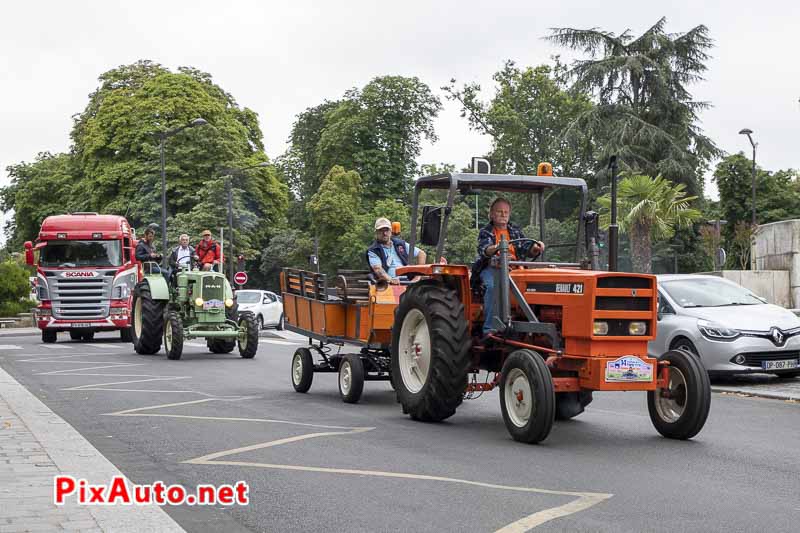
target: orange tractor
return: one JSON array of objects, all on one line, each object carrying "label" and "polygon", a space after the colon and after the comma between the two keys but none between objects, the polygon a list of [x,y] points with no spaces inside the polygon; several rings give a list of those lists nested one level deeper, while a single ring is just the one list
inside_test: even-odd
[{"label": "orange tractor", "polygon": [[[582,413],[595,391],[647,391],[649,416],[658,432],[668,438],[689,439],[704,426],[710,407],[709,377],[695,356],[683,351],[670,351],[656,359],[648,356],[647,343],[655,338],[657,323],[656,277],[650,275],[598,271],[597,213],[586,212],[587,188],[584,180],[547,175],[525,176],[450,173],[420,178],[415,185],[409,246],[413,249],[420,219],[422,245],[435,246],[434,258],[444,254],[451,213],[458,196],[486,192],[530,195],[537,214],[541,241],[545,227],[544,195],[568,188],[579,196],[579,219],[573,262],[509,260],[509,247],[522,242],[501,240],[495,262],[493,334],[483,335],[483,295],[479,284],[471,282],[470,266],[449,264],[432,264],[401,267],[397,273],[412,279],[407,285],[382,287],[369,282],[365,273],[344,272],[337,278],[335,294],[329,294],[325,275],[301,271],[284,270],[282,281],[287,328],[310,337],[310,347],[297,349],[292,362],[292,380],[296,391],[307,392],[315,372],[338,372],[340,393],[345,401],[358,401],[365,380],[391,380],[404,413],[420,421],[441,421],[453,415],[461,402],[499,386],[502,417],[513,439],[532,444],[546,439],[556,418],[568,419]],[[446,190],[445,205],[419,207],[420,192],[426,189]],[[339,354],[344,345],[359,345],[359,353]],[[334,355],[331,345],[341,348]]]}]

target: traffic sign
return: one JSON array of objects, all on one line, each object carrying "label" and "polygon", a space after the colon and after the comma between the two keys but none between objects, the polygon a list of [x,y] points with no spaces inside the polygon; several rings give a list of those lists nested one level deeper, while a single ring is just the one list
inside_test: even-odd
[{"label": "traffic sign", "polygon": [[242,271],[240,271],[235,273],[234,278],[234,282],[240,286],[246,284],[248,280],[248,276],[246,272]]}]

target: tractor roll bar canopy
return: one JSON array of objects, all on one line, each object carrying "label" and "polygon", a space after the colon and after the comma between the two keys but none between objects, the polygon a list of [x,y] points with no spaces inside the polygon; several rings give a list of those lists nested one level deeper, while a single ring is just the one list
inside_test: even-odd
[{"label": "tractor roll bar canopy", "polygon": [[420,178],[415,182],[412,208],[411,231],[409,243],[409,252],[413,258],[417,232],[419,195],[422,189],[448,189],[447,201],[444,212],[444,217],[434,260],[437,261],[442,256],[447,234],[447,228],[456,193],[467,194],[471,192],[486,191],[531,193],[539,193],[539,226],[543,237],[545,215],[544,210],[544,198],[541,193],[549,189],[562,188],[578,189],[580,196],[580,212],[576,248],[576,263],[582,255],[583,243],[582,237],[584,217],[588,200],[588,188],[584,179],[567,177],[489,174],[465,173],[444,173]]}]

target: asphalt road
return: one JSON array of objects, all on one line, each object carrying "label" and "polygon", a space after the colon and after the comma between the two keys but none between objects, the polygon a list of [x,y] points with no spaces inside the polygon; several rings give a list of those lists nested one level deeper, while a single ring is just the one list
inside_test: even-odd
[{"label": "asphalt road", "polygon": [[139,356],[113,336],[100,334],[93,343],[68,342],[62,335],[57,345],[42,345],[36,337],[0,337],[0,365],[85,437],[135,483],[159,481],[185,484],[249,482],[251,503],[243,507],[168,507],[164,509],[187,531],[491,531],[642,531],[797,531],[800,510],[800,403],[713,394],[710,417],[703,431],[691,442],[670,441],[659,436],[649,421],[644,393],[595,393],[595,401],[574,421],[556,423],[550,436],[542,445],[523,445],[510,440],[501,418],[497,391],[462,405],[455,416],[439,425],[414,422],[403,415],[387,382],[367,382],[360,404],[346,405],[339,400],[335,374],[316,375],[309,394],[296,394],[290,385],[290,356],[302,342],[295,336],[289,339],[262,338],[255,360],[208,353],[200,340],[187,347],[181,361],[168,361],[163,355]]}]

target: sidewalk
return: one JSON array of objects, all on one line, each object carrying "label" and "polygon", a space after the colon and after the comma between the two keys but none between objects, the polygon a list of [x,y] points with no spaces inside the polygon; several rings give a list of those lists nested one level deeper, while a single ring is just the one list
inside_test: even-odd
[{"label": "sidewalk", "polygon": [[63,473],[86,479],[91,483],[106,483],[121,472],[73,428],[53,412],[0,367],[0,510],[0,533],[29,531],[146,532],[183,532],[181,528],[159,506],[78,506],[73,498],[68,498],[64,506],[56,506],[53,502],[54,476]]},{"label": "sidewalk", "polygon": [[743,394],[766,398],[791,401],[800,401],[800,377],[780,380],[774,375],[752,374],[727,378],[720,378],[712,380],[712,392]]}]

